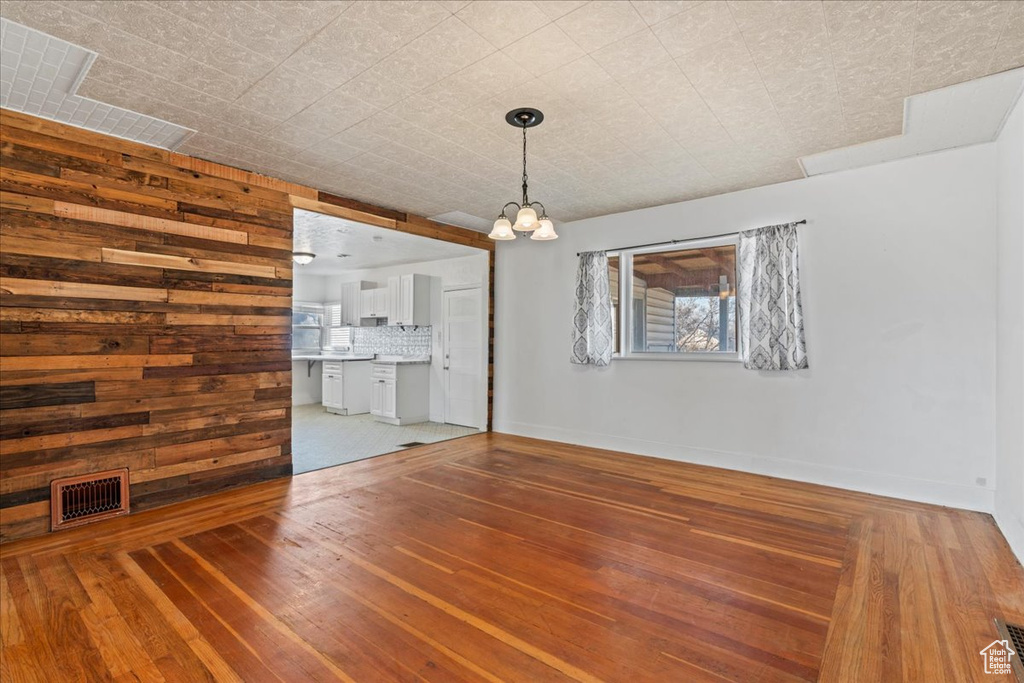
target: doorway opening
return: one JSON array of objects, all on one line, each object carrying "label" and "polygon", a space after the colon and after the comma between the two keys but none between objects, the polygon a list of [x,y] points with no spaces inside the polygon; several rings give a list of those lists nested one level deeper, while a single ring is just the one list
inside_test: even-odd
[{"label": "doorway opening", "polygon": [[419,445],[478,433],[487,429],[487,402],[489,254],[484,250],[309,211],[294,210],[294,252],[314,255],[308,263],[295,265],[293,275],[292,384],[292,453],[294,474],[347,463]]}]

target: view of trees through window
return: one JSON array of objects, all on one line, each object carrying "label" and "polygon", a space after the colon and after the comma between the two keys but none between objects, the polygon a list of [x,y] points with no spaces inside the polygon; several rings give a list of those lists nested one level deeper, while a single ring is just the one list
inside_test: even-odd
[{"label": "view of trees through window", "polygon": [[[676,350],[686,352],[735,351],[735,296],[705,295],[699,296],[676,296],[675,301],[675,340]],[[723,329],[722,323],[723,317],[726,323]]]}]

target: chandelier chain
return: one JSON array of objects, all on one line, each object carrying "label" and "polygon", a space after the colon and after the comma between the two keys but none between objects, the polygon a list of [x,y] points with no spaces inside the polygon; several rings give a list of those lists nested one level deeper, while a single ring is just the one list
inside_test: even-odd
[{"label": "chandelier chain", "polygon": [[528,194],[527,154],[527,127],[524,121],[523,128],[523,172],[522,179],[523,201],[523,207],[529,205]]}]

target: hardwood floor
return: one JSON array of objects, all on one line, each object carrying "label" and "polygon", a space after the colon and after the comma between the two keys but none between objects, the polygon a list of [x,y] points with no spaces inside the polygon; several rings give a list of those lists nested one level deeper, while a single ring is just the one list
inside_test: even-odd
[{"label": "hardwood floor", "polygon": [[0,547],[3,654],[0,675],[4,682],[101,680],[350,681],[902,681],[996,681],[983,673],[979,651],[996,637],[992,617],[1024,621],[1024,575],[989,516],[746,474],[486,433],[311,473]]}]

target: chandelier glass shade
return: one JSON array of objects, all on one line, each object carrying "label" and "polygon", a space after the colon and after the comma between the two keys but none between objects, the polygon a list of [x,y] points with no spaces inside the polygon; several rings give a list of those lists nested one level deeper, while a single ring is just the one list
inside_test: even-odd
[{"label": "chandelier glass shade", "polygon": [[[530,201],[528,194],[527,157],[527,129],[541,123],[543,115],[539,110],[526,108],[509,111],[505,120],[511,125],[522,128],[523,144],[522,202],[507,202],[494,224],[489,237],[496,240],[516,240],[516,232],[531,233],[531,239],[542,241],[557,239],[553,223],[547,215],[543,204],[538,201]],[[512,206],[515,210],[515,223],[510,220],[508,210]]]}]

